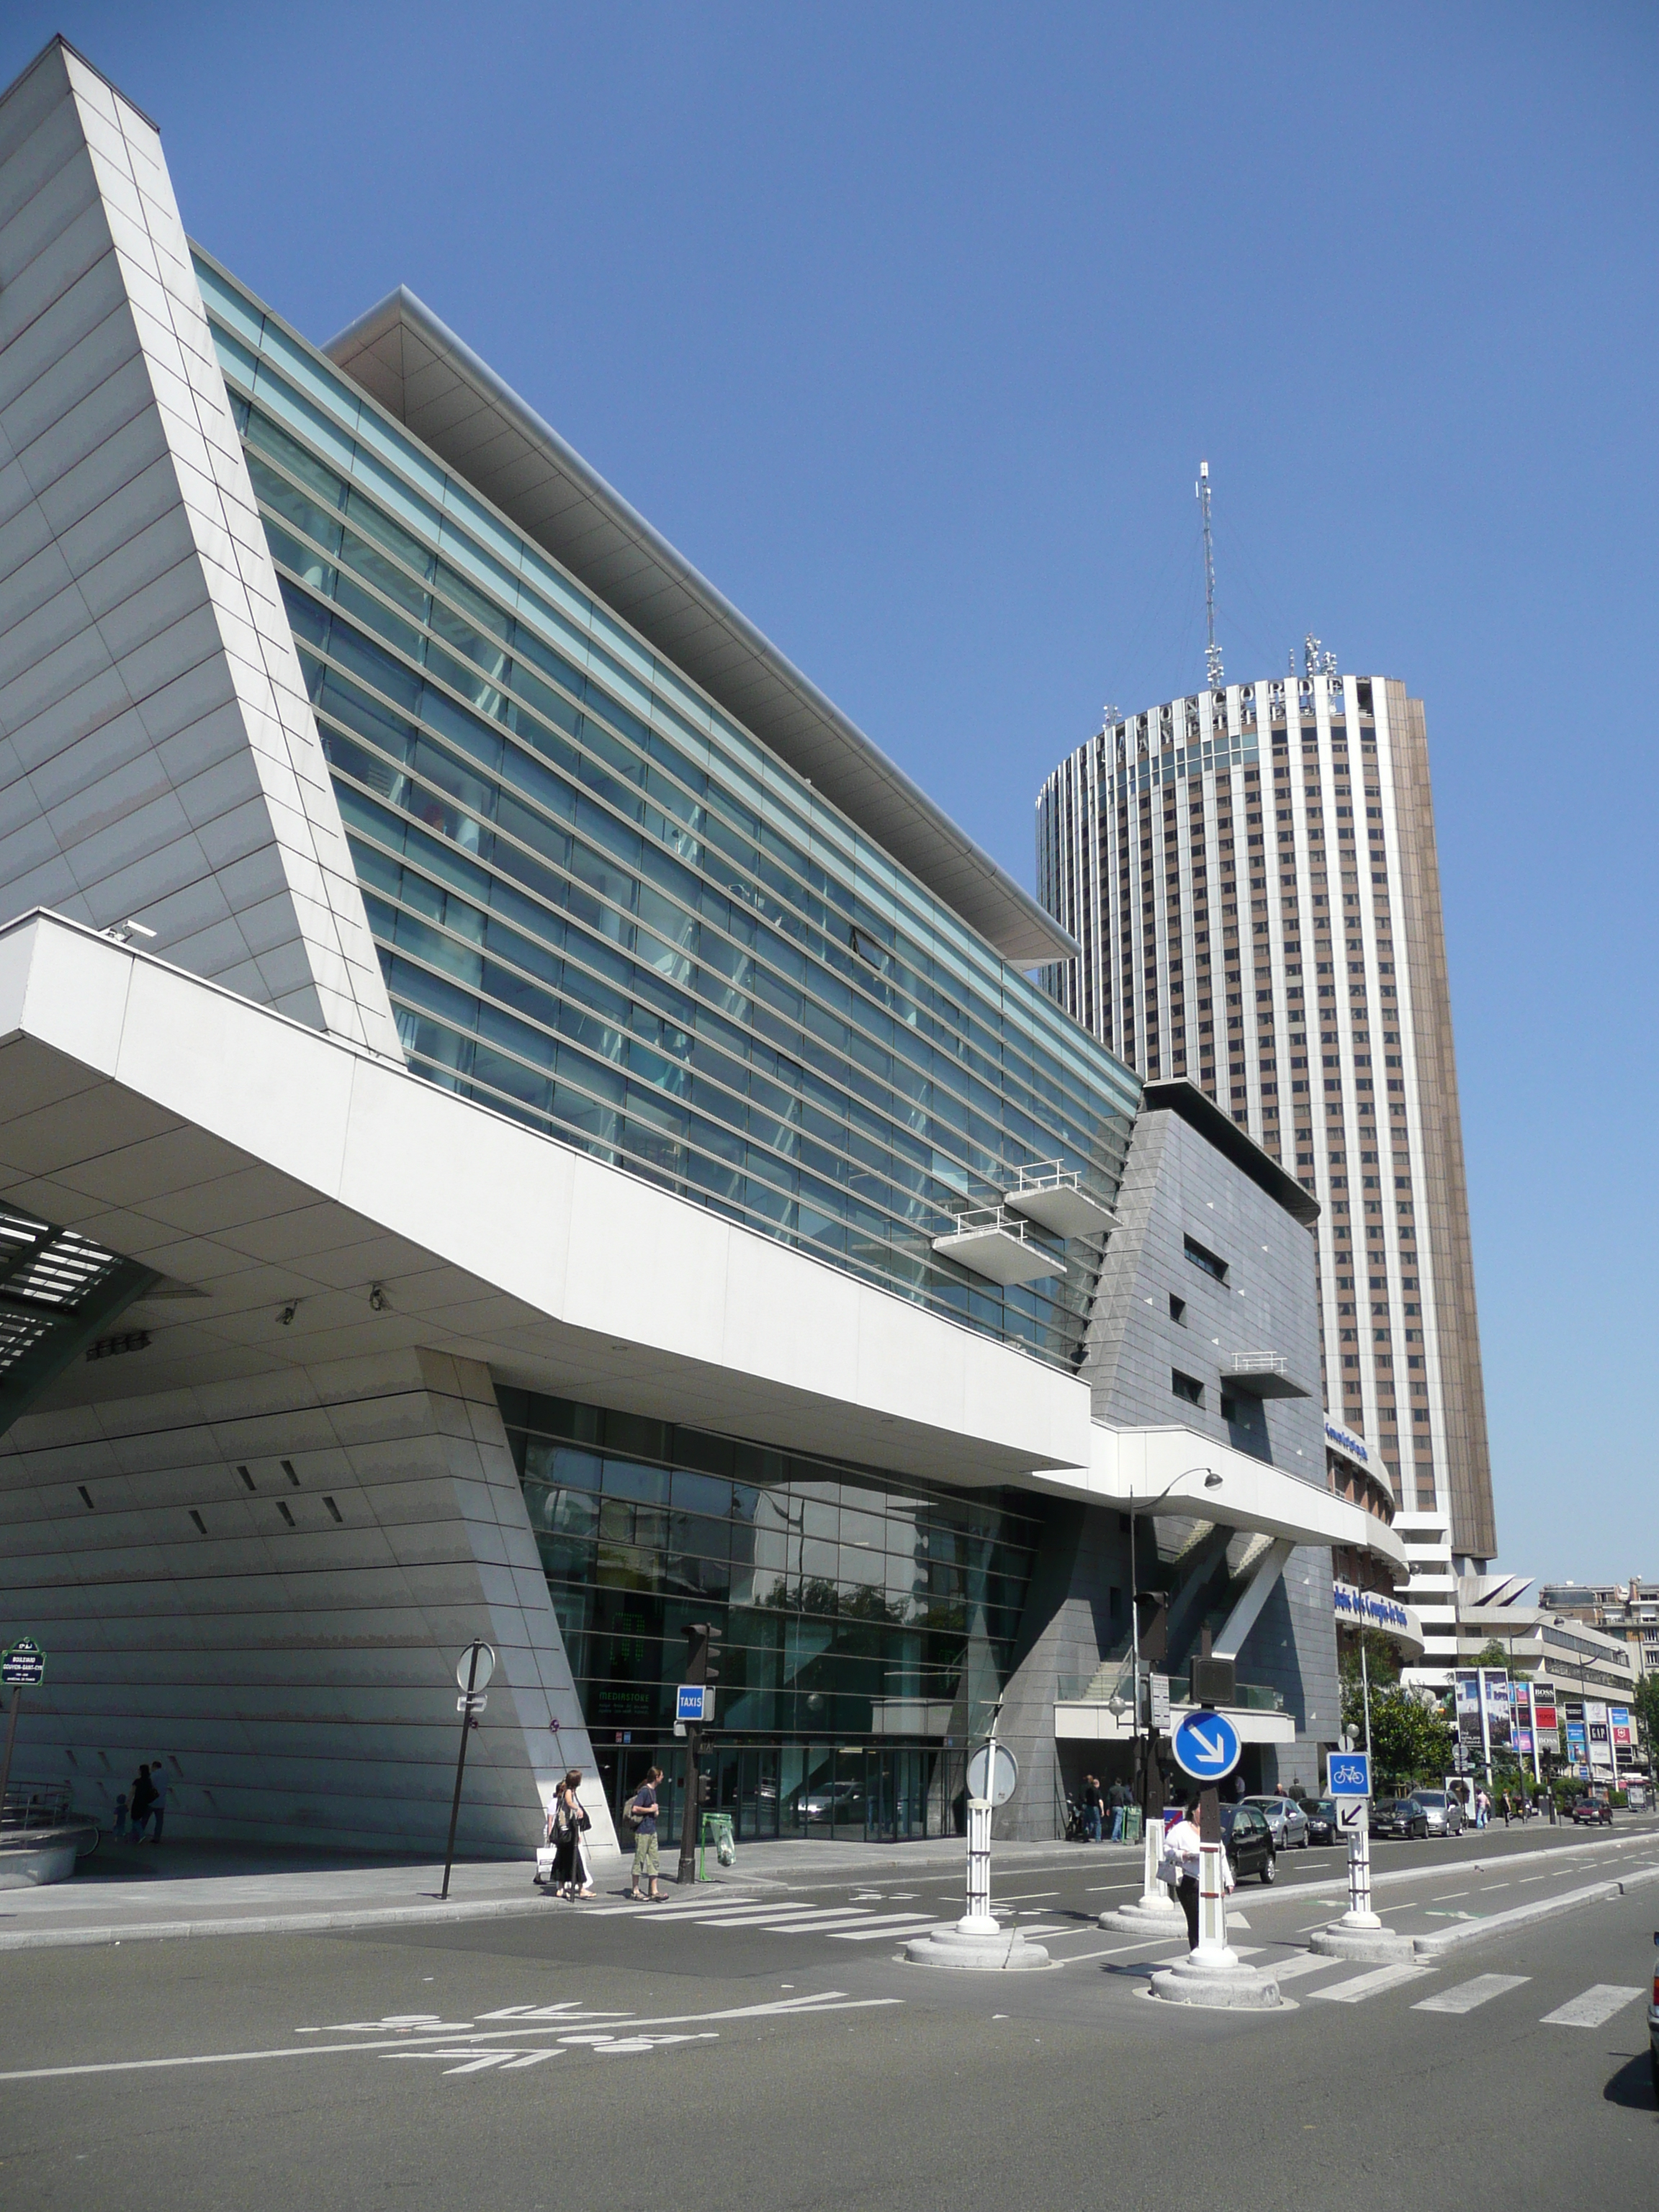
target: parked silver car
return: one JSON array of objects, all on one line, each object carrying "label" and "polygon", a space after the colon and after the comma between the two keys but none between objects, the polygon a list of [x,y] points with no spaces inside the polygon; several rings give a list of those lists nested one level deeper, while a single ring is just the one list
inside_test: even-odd
[{"label": "parked silver car", "polygon": [[1309,1821],[1300,1805],[1290,1798],[1266,1795],[1246,1796],[1242,1802],[1261,1813],[1267,1821],[1276,1850],[1306,1848],[1310,1841]]},{"label": "parked silver car", "polygon": [[1413,1793],[1426,1814],[1427,1833],[1454,1836],[1462,1832],[1467,1824],[1463,1808],[1455,1796],[1444,1790],[1419,1790]]}]

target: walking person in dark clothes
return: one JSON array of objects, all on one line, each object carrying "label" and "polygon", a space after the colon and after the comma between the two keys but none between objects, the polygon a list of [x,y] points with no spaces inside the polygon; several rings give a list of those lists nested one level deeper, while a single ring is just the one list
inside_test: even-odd
[{"label": "walking person in dark clothes", "polygon": [[143,1763],[139,1768],[130,1793],[130,1838],[136,1844],[142,1840],[144,1828],[157,1802],[158,1793],[150,1778],[150,1766]]}]

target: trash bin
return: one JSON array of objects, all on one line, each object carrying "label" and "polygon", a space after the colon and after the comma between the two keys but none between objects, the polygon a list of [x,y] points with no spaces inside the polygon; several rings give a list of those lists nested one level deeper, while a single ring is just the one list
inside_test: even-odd
[{"label": "trash bin", "polygon": [[735,1839],[732,1817],[726,1814],[705,1813],[702,1816],[702,1841],[705,1850],[712,1844],[719,1865],[730,1867],[735,1863]]},{"label": "trash bin", "polygon": [[1123,1840],[1126,1844],[1138,1844],[1142,1840],[1143,1828],[1143,1817],[1141,1808],[1133,1806],[1126,1809],[1124,1824]]}]

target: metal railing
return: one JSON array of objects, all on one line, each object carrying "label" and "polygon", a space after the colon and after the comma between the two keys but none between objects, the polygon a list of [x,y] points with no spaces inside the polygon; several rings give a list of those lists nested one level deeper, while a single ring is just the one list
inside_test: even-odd
[{"label": "metal railing", "polygon": [[[1070,1704],[1111,1704],[1115,1698],[1124,1709],[1126,1717],[1133,1711],[1133,1662],[1108,1662],[1090,1677],[1060,1677],[1057,1682],[1056,1702]],[[1281,1713],[1285,1710],[1284,1693],[1271,1686],[1238,1682],[1229,1709]],[[1190,1704],[1190,1674],[1173,1674],[1169,1677],[1170,1702],[1173,1707]]]},{"label": "metal railing", "polygon": [[0,1810],[0,1832],[41,1828],[64,1825],[72,1818],[72,1784],[65,1781],[55,1784],[12,1785],[6,1790]]}]

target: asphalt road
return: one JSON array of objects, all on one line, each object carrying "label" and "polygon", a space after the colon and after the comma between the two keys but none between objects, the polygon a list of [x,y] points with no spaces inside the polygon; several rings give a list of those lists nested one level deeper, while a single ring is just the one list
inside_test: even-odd
[{"label": "asphalt road", "polygon": [[[1054,2202],[1164,2209],[1177,2191],[1227,2212],[1284,2192],[1393,2185],[1413,2208],[1565,2203],[1592,2185],[1598,2206],[1653,2203],[1659,2126],[1649,2084],[1644,2000],[1653,1968],[1659,1885],[1513,1932],[1486,1934],[1433,1969],[1371,1970],[1308,1958],[1304,1935],[1340,1874],[1335,1853],[1294,1854],[1273,1893],[1246,1885],[1239,1945],[1285,1973],[1280,2014],[1198,2014],[1147,1997],[1146,1977],[1168,1948],[1115,1939],[1093,1917],[1126,1893],[1123,1859],[1074,1847],[998,1883],[998,1903],[1066,1962],[1030,1975],[951,1975],[898,1963],[896,1929],[960,1910],[955,1880],[898,1873],[855,1885],[805,1846],[798,1878],[678,1896],[657,1911],[550,1904],[532,1917],[374,1935],[240,1937],[14,1954],[0,1961],[9,2030],[0,2057],[0,2208],[159,2200],[180,2211],[425,2203],[556,2209],[623,2198],[660,2208],[1034,2206]],[[1376,1862],[1409,1912],[1500,1911],[1514,1903],[1659,1859],[1659,1834],[1627,1832],[1607,1844],[1537,1829],[1449,1844],[1379,1846]],[[1582,1839],[1582,1857],[1539,1857]]]}]

